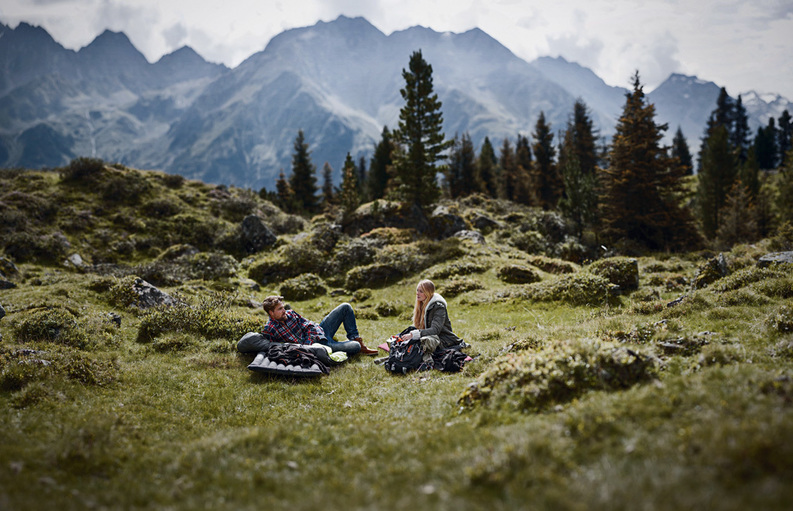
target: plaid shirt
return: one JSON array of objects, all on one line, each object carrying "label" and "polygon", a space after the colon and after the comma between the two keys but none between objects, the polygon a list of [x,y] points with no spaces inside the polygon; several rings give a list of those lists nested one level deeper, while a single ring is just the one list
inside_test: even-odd
[{"label": "plaid shirt", "polygon": [[296,312],[292,310],[285,310],[285,319],[282,321],[276,321],[271,318],[265,326],[262,332],[264,334],[274,341],[281,342],[287,342],[303,344],[312,344],[325,339],[324,331],[318,324],[304,318]]}]

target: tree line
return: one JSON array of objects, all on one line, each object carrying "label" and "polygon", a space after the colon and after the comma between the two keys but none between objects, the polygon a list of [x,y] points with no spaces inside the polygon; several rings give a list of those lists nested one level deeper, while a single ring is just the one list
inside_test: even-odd
[{"label": "tree line", "polygon": [[569,219],[580,237],[587,233],[594,242],[612,244],[618,249],[675,251],[697,249],[708,243],[728,247],[739,242],[749,242],[770,235],[777,226],[793,220],[793,151],[793,124],[787,110],[752,135],[740,96],[734,101],[722,87],[716,107],[709,117],[695,165],[684,135],[679,127],[669,148],[661,144],[667,125],[655,123],[655,106],[647,101],[637,71],[610,144],[602,141],[583,100],[576,100],[565,128],[556,134],[541,111],[530,138],[519,132],[513,141],[506,137],[496,148],[487,136],[477,153],[468,132],[447,139],[442,130],[442,104],[433,89],[432,68],[419,51],[412,53],[407,71],[403,69],[404,86],[400,91],[405,102],[395,131],[385,127],[368,163],[363,156],[356,162],[348,152],[342,168],[340,187],[333,186],[331,165],[324,163],[320,188],[303,130],[295,137],[291,176],[280,173],[274,193],[263,189],[260,193],[290,213],[314,214],[324,210],[339,211],[345,219],[362,203],[379,199],[399,200],[426,209],[443,197],[455,199],[477,194],[559,212]]}]

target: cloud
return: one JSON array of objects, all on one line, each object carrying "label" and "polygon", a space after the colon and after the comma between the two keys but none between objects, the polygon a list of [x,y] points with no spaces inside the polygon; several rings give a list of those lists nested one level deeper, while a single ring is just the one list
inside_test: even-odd
[{"label": "cloud", "polygon": [[183,45],[188,33],[188,31],[181,22],[176,23],[161,32],[165,40],[167,47],[171,49],[177,49]]}]

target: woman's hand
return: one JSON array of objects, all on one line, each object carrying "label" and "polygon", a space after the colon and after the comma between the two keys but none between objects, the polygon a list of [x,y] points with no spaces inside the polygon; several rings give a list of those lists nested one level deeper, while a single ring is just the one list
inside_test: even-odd
[{"label": "woman's hand", "polygon": [[401,336],[401,340],[404,341],[408,341],[413,338],[411,333],[406,333]]}]

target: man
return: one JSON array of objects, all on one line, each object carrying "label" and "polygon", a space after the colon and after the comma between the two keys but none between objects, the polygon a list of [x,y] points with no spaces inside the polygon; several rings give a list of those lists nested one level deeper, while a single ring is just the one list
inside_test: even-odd
[{"label": "man", "polygon": [[[319,324],[304,318],[295,311],[286,309],[282,296],[268,296],[263,302],[263,308],[268,314],[269,320],[261,332],[264,337],[274,341],[304,344],[320,343],[330,347],[334,351],[342,351],[350,355],[361,353],[367,355],[377,355],[377,350],[367,348],[359,335],[354,311],[349,303],[343,303],[330,312]],[[332,339],[342,324],[345,328],[347,341],[338,342]],[[239,351],[256,351],[255,346],[238,346]],[[249,342],[256,342],[256,338],[252,335]]]}]

